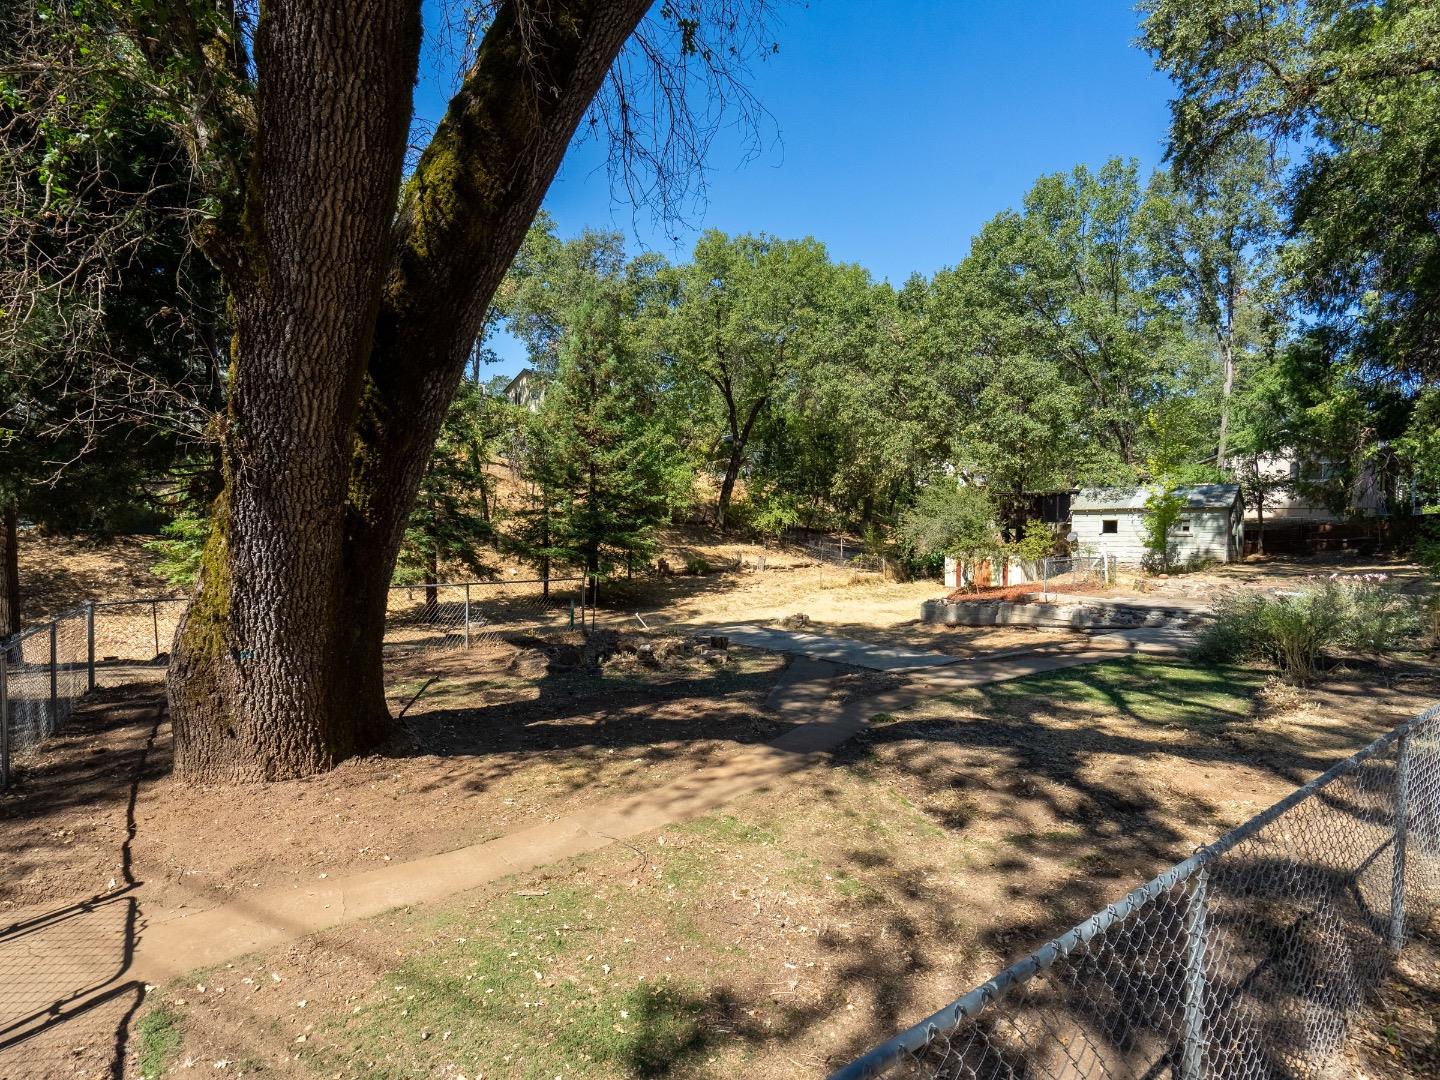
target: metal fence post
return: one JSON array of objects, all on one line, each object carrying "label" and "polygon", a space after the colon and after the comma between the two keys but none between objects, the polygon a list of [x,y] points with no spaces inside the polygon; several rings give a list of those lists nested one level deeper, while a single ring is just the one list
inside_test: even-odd
[{"label": "metal fence post", "polygon": [[464,587],[464,641],[465,647],[469,647],[471,643],[470,612],[470,586],[467,582]]},{"label": "metal fence post", "polygon": [[1411,734],[1407,732],[1400,736],[1398,743],[1396,769],[1395,819],[1392,849],[1393,854],[1391,892],[1391,908],[1388,939],[1390,951],[1397,954],[1402,948],[1405,938],[1405,880],[1407,845],[1409,826],[1409,797],[1411,762]]},{"label": "metal fence post", "polygon": [[52,619],[49,626],[50,703],[49,724],[49,730],[52,735],[58,728],[58,622]]},{"label": "metal fence post", "polygon": [[87,692],[93,692],[96,687],[96,679],[95,620],[96,602],[92,600],[86,602],[87,638]]},{"label": "metal fence post", "polygon": [[8,639],[4,649],[0,649],[0,791],[9,786],[10,766],[10,715],[8,691]]},{"label": "metal fence post", "polygon": [[1179,1080],[1203,1080],[1205,1073],[1205,1038],[1204,1023],[1206,988],[1205,967],[1208,895],[1208,867],[1201,865],[1192,878],[1193,885],[1185,917],[1186,944],[1183,1043]]},{"label": "metal fence post", "polygon": [[153,658],[158,658],[160,654],[158,624],[158,601],[152,600],[152,621],[154,645],[154,651]]}]

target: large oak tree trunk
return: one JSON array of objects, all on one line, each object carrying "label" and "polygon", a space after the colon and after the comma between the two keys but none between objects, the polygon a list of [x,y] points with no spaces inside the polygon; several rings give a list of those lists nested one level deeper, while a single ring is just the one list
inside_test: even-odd
[{"label": "large oak tree trunk", "polygon": [[389,727],[381,666],[386,594],[412,501],[491,298],[525,234],[585,110],[650,0],[554,0],[543,23],[520,24],[512,4],[501,5],[473,66],[394,209],[418,46],[419,4],[392,0],[334,4],[279,0],[265,6],[255,45],[261,86],[256,163],[246,209],[260,263],[234,285],[237,330],[226,482],[196,598],[178,633],[170,689],[179,771],[203,779],[275,778],[310,774],[377,743]]},{"label": "large oak tree trunk", "polygon": [[346,666],[343,561],[346,502],[355,423],[388,251],[388,230],[397,194],[420,37],[419,10],[412,0],[350,0],[334,3],[277,0],[264,7],[254,46],[260,83],[254,165],[246,200],[244,263],[229,277],[235,330],[234,362],[224,443],[225,482],[195,599],[178,631],[168,683],[178,772],[202,780],[262,780],[303,775],[328,768],[383,736],[388,717],[382,704],[357,711]]},{"label": "large oak tree trunk", "polygon": [[385,590],[398,553],[408,514],[446,409],[455,392],[491,300],[535,216],[578,125],[618,53],[651,3],[647,0],[572,1],[555,14],[548,46],[539,50],[508,5],[500,10],[462,87],[421,158],[397,219],[395,249],[379,316],[353,465],[346,552],[345,595],[354,632],[347,640],[348,662],[366,702],[384,709],[381,649]]}]

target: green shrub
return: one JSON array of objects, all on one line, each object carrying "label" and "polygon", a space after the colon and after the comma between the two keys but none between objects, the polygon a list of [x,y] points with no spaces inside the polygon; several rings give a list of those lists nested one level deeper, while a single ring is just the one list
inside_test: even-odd
[{"label": "green shrub", "polygon": [[1440,523],[1428,519],[1423,526],[1414,546],[1414,555],[1417,561],[1432,578],[1440,579]]},{"label": "green shrub", "polygon": [[1383,585],[1385,575],[1366,575],[1347,587],[1349,605],[1341,640],[1344,646],[1365,655],[1378,657],[1413,644],[1425,635],[1430,621],[1426,603],[1422,598],[1405,595]]},{"label": "green shrub", "polygon": [[1225,663],[1258,658],[1274,664],[1284,680],[1300,686],[1313,681],[1321,674],[1324,650],[1338,645],[1375,658],[1413,645],[1424,631],[1428,617],[1424,603],[1385,586],[1383,574],[1348,580],[1334,578],[1290,594],[1270,595],[1246,592],[1225,597],[1217,605],[1213,620],[1203,629],[1194,651],[1197,659],[1210,663]]},{"label": "green shrub", "polygon": [[692,576],[703,576],[711,573],[712,567],[708,560],[702,556],[691,556],[686,558],[685,568],[685,572]]},{"label": "green shrub", "polygon": [[992,557],[999,553],[1003,546],[992,500],[986,489],[971,485],[959,485],[953,478],[943,478],[922,489],[915,504],[902,515],[897,528],[897,541],[908,557],[919,558],[935,555],[964,559]]},{"label": "green shrub", "polygon": [[204,547],[209,535],[211,523],[208,517],[184,509],[161,529],[163,539],[146,542],[145,548],[160,558],[152,569],[171,585],[188,588],[192,586],[199,571]]},{"label": "green shrub", "polygon": [[1233,593],[1222,596],[1216,603],[1212,619],[1203,625],[1192,652],[1196,660],[1209,664],[1229,664],[1254,657],[1257,653],[1256,642],[1261,638],[1261,610],[1267,601],[1265,597],[1254,593]]},{"label": "green shrub", "polygon": [[1172,568],[1174,557],[1173,531],[1185,510],[1187,502],[1171,488],[1166,486],[1155,490],[1145,501],[1146,513],[1143,520],[1144,544],[1148,552],[1147,561],[1150,569],[1168,573]]},{"label": "green shrub", "polygon": [[1038,562],[1052,555],[1056,546],[1056,537],[1054,529],[1045,522],[1035,519],[1026,520],[1022,536],[1010,545],[1010,552],[1012,556],[1026,563]]}]

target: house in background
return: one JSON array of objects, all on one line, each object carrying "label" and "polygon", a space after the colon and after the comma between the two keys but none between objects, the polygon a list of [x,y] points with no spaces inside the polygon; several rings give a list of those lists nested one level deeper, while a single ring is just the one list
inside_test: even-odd
[{"label": "house in background", "polygon": [[[1122,564],[1138,565],[1146,560],[1145,532],[1146,504],[1156,489],[1142,486],[1135,487],[1080,490],[1070,501],[1072,539],[1078,550],[1112,558]],[[1181,563],[1192,560],[1236,561],[1242,556],[1244,547],[1244,517],[1238,484],[1206,484],[1175,489],[1186,505],[1171,534],[1172,558]]]},{"label": "house in background", "polygon": [[533,368],[524,368],[506,386],[503,391],[504,396],[515,405],[527,408],[533,412],[538,410],[545,397],[546,381],[542,375]]},{"label": "house in background", "polygon": [[[1337,523],[1348,519],[1328,508],[1319,492],[1326,484],[1335,482],[1340,473],[1330,462],[1304,462],[1293,453],[1283,452],[1278,454],[1261,456],[1252,466],[1268,488],[1263,511],[1265,520],[1324,523]],[[1390,512],[1384,485],[1374,463],[1366,462],[1360,468],[1346,496],[1352,517],[1368,518],[1386,516]],[[1247,520],[1256,521],[1262,516],[1252,500],[1245,510]]]}]

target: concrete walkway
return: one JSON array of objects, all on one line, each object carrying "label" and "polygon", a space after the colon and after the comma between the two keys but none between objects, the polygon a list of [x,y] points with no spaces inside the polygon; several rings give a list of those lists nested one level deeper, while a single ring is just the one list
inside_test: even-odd
[{"label": "concrete walkway", "polygon": [[[28,971],[52,973],[16,998],[0,990],[0,1078],[27,1076],[42,1049],[62,1053],[79,1032],[68,1020],[93,1012],[94,1021],[120,1010],[118,1052],[124,1054],[124,1032],[140,1003],[142,983],[159,984],[177,976],[403,906],[436,901],[527,871],[600,849],[633,836],[708,814],[747,794],[779,784],[797,772],[819,766],[878,712],[900,709],[948,691],[1116,658],[1130,652],[1169,647],[1118,635],[975,659],[879,648],[836,638],[764,630],[759,638],[778,651],[800,652],[768,699],[766,707],[797,724],[768,744],[738,748],[726,761],[640,795],[601,804],[479,844],[370,871],[296,887],[262,889],[239,900],[207,908],[160,909],[145,902],[143,887],[55,912],[0,932],[0,968],[8,961]],[[881,665],[877,670],[916,672],[901,685],[877,695],[840,702],[833,695],[834,664],[812,657],[810,650]],[[736,643],[746,643],[751,629],[727,629]]]},{"label": "concrete walkway", "polygon": [[953,664],[962,661],[962,657],[940,653],[877,645],[853,639],[741,624],[708,628],[706,632],[729,637],[733,643],[766,651],[778,652],[883,672],[905,672]]}]

